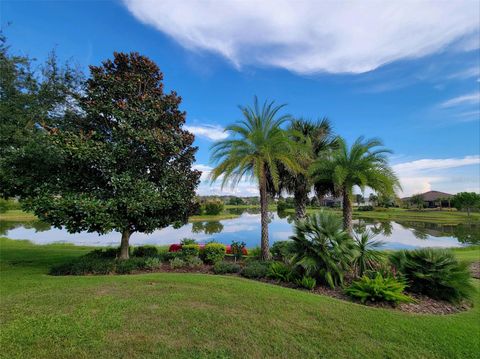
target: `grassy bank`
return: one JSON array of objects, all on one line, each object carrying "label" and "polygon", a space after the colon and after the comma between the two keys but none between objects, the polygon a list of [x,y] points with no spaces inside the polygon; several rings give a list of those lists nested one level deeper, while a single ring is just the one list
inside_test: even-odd
[{"label": "grassy bank", "polygon": [[185,274],[152,274],[119,276],[53,277],[45,275],[49,266],[82,254],[91,249],[66,245],[37,246],[25,241],[0,240],[1,296],[1,358],[85,358],[90,357],[113,358],[295,358],[299,357],[356,358],[474,358],[480,350],[480,299],[477,295],[475,308],[470,311],[450,316],[413,315],[389,310],[370,308],[330,298],[238,278],[220,276]]}]

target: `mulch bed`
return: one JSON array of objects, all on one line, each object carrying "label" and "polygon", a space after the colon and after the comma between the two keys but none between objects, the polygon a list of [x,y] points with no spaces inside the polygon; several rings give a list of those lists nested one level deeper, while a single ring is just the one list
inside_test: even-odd
[{"label": "mulch bed", "polygon": [[470,269],[473,278],[480,279],[480,260],[479,262],[475,262],[471,264]]}]

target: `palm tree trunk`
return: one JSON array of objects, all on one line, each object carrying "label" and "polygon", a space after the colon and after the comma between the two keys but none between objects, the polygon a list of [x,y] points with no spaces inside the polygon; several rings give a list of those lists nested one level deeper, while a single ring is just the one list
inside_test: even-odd
[{"label": "palm tree trunk", "polygon": [[345,186],[342,191],[343,201],[343,224],[344,230],[351,234],[353,229],[352,224],[352,206],[348,190]]},{"label": "palm tree trunk", "polygon": [[119,259],[128,259],[129,257],[129,240],[131,235],[131,231],[128,229],[124,229],[122,233],[120,251]]},{"label": "palm tree trunk", "polygon": [[261,252],[262,260],[266,260],[270,259],[269,245],[268,224],[268,204],[266,180],[264,172],[259,180],[260,200],[261,224]]},{"label": "palm tree trunk", "polygon": [[306,191],[304,191],[302,187],[300,190],[295,191],[294,196],[296,212],[296,218],[297,220],[304,219],[306,216],[306,204],[308,200],[308,197]]}]

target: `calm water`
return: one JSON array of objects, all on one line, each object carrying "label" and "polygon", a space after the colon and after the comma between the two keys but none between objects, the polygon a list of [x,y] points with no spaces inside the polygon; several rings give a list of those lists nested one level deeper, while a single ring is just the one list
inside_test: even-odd
[{"label": "calm water", "polygon": [[[480,224],[463,224],[455,226],[450,226],[421,222],[401,222],[387,221],[357,220],[354,225],[356,230],[367,228],[377,234],[376,238],[385,242],[384,249],[390,249],[428,247],[457,247],[480,243]],[[240,217],[228,220],[191,223],[177,229],[170,227],[147,234],[136,233],[132,235],[131,245],[142,245],[146,244],[159,245],[178,243],[184,238],[194,238],[200,243],[214,240],[228,245],[233,241],[244,241],[248,247],[254,247],[259,245],[260,231],[260,214],[250,211],[242,213]],[[27,239],[38,244],[44,244],[57,242],[70,243],[78,245],[105,246],[118,246],[120,241],[120,234],[115,232],[100,236],[94,233],[85,233],[69,234],[66,230],[56,229],[42,222],[0,222],[0,236],[7,236],[13,239]],[[276,213],[270,213],[271,222],[269,226],[271,243],[281,240],[287,240],[292,234],[292,227],[293,219],[289,216],[280,216]]]}]

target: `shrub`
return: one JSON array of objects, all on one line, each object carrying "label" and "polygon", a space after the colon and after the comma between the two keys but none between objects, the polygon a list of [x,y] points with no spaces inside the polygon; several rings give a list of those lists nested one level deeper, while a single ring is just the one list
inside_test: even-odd
[{"label": "shrub", "polygon": [[160,258],[156,257],[147,257],[145,260],[145,268],[150,269],[155,269],[160,267],[161,266],[161,262]]},{"label": "shrub", "polygon": [[191,268],[197,268],[203,265],[203,261],[200,258],[191,256],[186,258],[185,257],[184,261],[187,266]]},{"label": "shrub", "polygon": [[264,278],[267,274],[268,268],[268,264],[265,262],[257,261],[253,261],[248,263],[247,264],[243,269],[242,268],[241,275],[247,278]]},{"label": "shrub", "polygon": [[409,289],[413,292],[422,293],[433,298],[445,300],[452,302],[457,302],[461,300],[470,298],[474,292],[474,288],[471,283],[471,274],[466,263],[458,262],[451,251],[447,250],[426,248],[412,251],[406,251],[401,255],[393,256],[394,260],[397,260],[398,269],[405,277],[409,285]]},{"label": "shrub", "polygon": [[367,230],[359,234],[354,234],[354,242],[357,253],[354,260],[353,264],[359,276],[362,277],[367,270],[373,270],[378,268],[383,261],[385,257],[384,253],[376,249],[384,245],[384,242],[374,240],[375,234]]},{"label": "shrub", "polygon": [[314,289],[316,285],[316,279],[308,276],[304,276],[300,279],[298,279],[294,282],[299,286],[309,290],[313,290]]},{"label": "shrub", "polygon": [[200,252],[200,256],[203,261],[208,264],[214,264],[224,259],[225,255],[225,245],[218,243],[212,242],[205,245]]},{"label": "shrub", "polygon": [[162,262],[168,262],[173,259],[178,257],[182,257],[182,256],[181,252],[177,251],[175,252],[169,252],[159,253],[158,257],[159,257]]},{"label": "shrub", "polygon": [[288,281],[291,277],[292,270],[285,263],[281,262],[274,262],[272,263],[271,263],[267,271],[267,277],[278,280],[284,281]]},{"label": "shrub", "polygon": [[178,257],[175,257],[169,261],[170,265],[170,266],[172,269],[176,269],[184,267],[186,264],[184,260]]},{"label": "shrub", "polygon": [[181,250],[182,249],[182,245],[180,244],[171,244],[168,251],[171,252],[177,252]]},{"label": "shrub", "polygon": [[365,206],[360,206],[358,207],[358,211],[373,211],[374,209],[374,207],[370,205],[363,205]]},{"label": "shrub", "polygon": [[360,299],[363,304],[368,300],[371,301],[382,301],[395,303],[402,302],[410,302],[414,300],[402,293],[406,287],[406,285],[402,280],[398,280],[392,277],[383,277],[382,274],[377,272],[373,278],[364,275],[360,280],[354,281],[350,286],[345,289],[346,294],[354,298]]},{"label": "shrub", "polygon": [[249,258],[253,259],[254,260],[259,260],[257,259],[261,258],[261,248],[257,246],[249,250]]},{"label": "shrub", "polygon": [[200,248],[198,244],[184,244],[186,245],[182,245],[181,253],[184,258],[197,257],[198,257],[200,252]]},{"label": "shrub", "polygon": [[50,269],[49,274],[54,275],[75,275],[98,274],[96,275],[108,274],[114,271],[115,267],[114,260],[110,259],[98,258],[86,255],[79,258],[74,259],[68,262],[55,266]]},{"label": "shrub", "polygon": [[296,222],[294,228],[294,234],[291,238],[294,242],[293,248],[294,254],[292,261],[305,275],[319,279],[333,288],[337,285],[342,284],[345,273],[349,270],[356,253],[353,241],[349,235],[343,228],[340,218],[333,213],[323,211],[315,215],[307,217],[305,220]]},{"label": "shrub", "polygon": [[240,259],[244,256],[243,255],[247,253],[246,248],[246,244],[247,243],[243,242],[232,241],[231,247],[231,252],[236,260]]},{"label": "shrub", "polygon": [[215,274],[219,274],[236,273],[240,272],[241,268],[239,264],[223,261],[221,261],[214,264],[213,270]]},{"label": "shrub", "polygon": [[197,244],[195,239],[187,238],[183,238],[180,243],[183,247],[183,245],[188,245]]},{"label": "shrub", "polygon": [[117,247],[107,247],[109,248],[101,249],[97,249],[90,252],[85,255],[85,257],[96,258],[105,258],[105,259],[109,258],[113,259],[116,258],[120,251],[121,250]]},{"label": "shrub", "polygon": [[224,204],[222,201],[218,200],[207,200],[205,204],[205,213],[208,215],[217,215],[221,213],[224,209]]},{"label": "shrub", "polygon": [[290,258],[294,255],[294,250],[295,244],[292,240],[289,240],[285,241],[278,241],[273,244],[270,250],[271,253],[273,257],[277,260],[285,261],[286,260]]},{"label": "shrub", "polygon": [[158,250],[156,247],[152,246],[138,246],[140,247],[135,247],[132,254],[135,257],[155,257],[157,254],[158,256]]},{"label": "shrub", "polygon": [[115,269],[116,273],[121,274],[128,274],[135,270],[145,268],[145,260],[142,258],[128,258],[130,259],[122,260],[117,260],[116,262]]},{"label": "shrub", "polygon": [[282,199],[281,199],[277,201],[277,211],[282,212],[284,211],[289,207],[286,201]]}]

